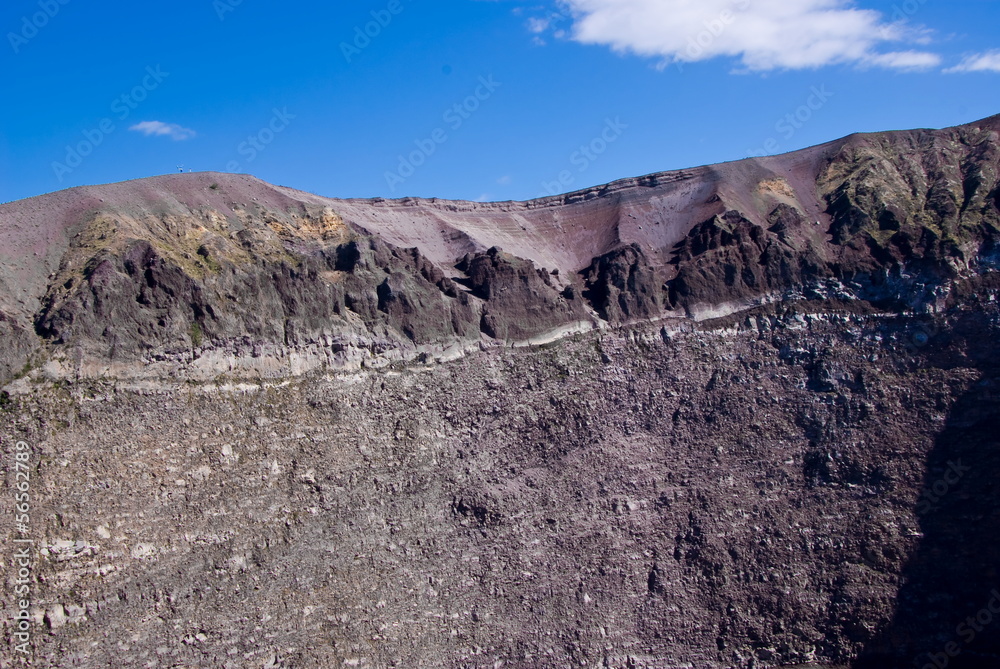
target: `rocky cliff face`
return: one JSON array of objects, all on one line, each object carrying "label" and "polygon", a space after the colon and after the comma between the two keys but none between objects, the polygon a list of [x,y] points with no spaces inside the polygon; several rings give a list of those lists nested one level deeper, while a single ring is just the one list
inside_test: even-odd
[{"label": "rocky cliff face", "polygon": [[[955,129],[857,136],[795,154],[624,181],[566,196],[524,203],[475,204],[437,201],[334,201],[268,185],[248,177],[212,174],[178,175],[127,184],[74,190],[0,207],[4,222],[4,296],[0,325],[14,344],[3,353],[3,378],[8,380],[30,364],[48,364],[48,376],[89,379],[107,372],[153,376],[238,374],[267,375],[451,355],[450,351],[550,337],[555,333],[663,318],[706,318],[772,301],[822,295],[917,311],[940,308],[954,284],[995,266],[999,213],[997,118]],[[240,361],[229,370],[222,358]]]},{"label": "rocky cliff face", "polygon": [[[330,200],[230,174],[191,174],[67,191],[0,207],[0,311],[3,444],[25,439],[33,448],[35,568],[32,645],[36,666],[142,666],[757,667],[820,661],[907,665],[958,649],[949,666],[995,666],[1000,648],[986,625],[969,639],[959,625],[989,606],[998,581],[996,346],[1000,208],[1000,117],[957,128],[855,136],[796,154],[656,175],[528,203]],[[5,612],[14,609],[10,588],[0,596]]]}]

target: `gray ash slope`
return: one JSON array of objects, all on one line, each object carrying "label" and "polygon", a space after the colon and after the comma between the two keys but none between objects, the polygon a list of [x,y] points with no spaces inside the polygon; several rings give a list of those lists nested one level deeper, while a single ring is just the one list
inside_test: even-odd
[{"label": "gray ash slope", "polygon": [[858,135],[794,154],[653,175],[545,200],[484,204],[435,200],[332,200],[234,175],[188,174],[72,190],[0,206],[0,310],[3,437],[34,443],[39,565],[35,666],[759,667],[820,661],[909,665],[956,642],[962,653],[949,666],[995,666],[1000,635],[956,636],[957,625],[986,606],[998,585],[996,297],[1000,230],[1000,116],[958,128]]}]

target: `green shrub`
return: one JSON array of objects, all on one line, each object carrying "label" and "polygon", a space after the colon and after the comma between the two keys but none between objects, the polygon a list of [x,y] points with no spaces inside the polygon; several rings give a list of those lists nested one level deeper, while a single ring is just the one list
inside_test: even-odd
[{"label": "green shrub", "polygon": [[199,348],[203,341],[203,333],[201,327],[197,322],[192,322],[190,329],[190,336],[193,348]]}]

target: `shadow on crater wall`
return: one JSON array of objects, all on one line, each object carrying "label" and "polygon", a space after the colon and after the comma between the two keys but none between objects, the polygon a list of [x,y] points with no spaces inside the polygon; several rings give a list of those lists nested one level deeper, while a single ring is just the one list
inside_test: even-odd
[{"label": "shadow on crater wall", "polygon": [[964,333],[970,359],[964,363],[979,368],[980,377],[953,406],[946,424],[928,458],[924,485],[917,507],[922,539],[904,570],[894,618],[854,665],[854,669],[1000,669],[1000,365],[996,354],[1000,353],[992,327]]}]

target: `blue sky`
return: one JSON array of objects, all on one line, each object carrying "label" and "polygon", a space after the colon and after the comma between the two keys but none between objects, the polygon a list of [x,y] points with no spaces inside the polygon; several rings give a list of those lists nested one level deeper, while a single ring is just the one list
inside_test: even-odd
[{"label": "blue sky", "polygon": [[185,170],[246,172],[275,183],[334,197],[417,196],[491,200],[526,199],[636,175],[801,148],[859,131],[955,125],[1000,113],[1000,6],[995,0],[560,0],[541,2],[509,0],[366,0],[348,3],[217,0],[88,3],[81,0],[8,0],[0,10],[0,91],[0,202],[79,185],[105,183]]}]

